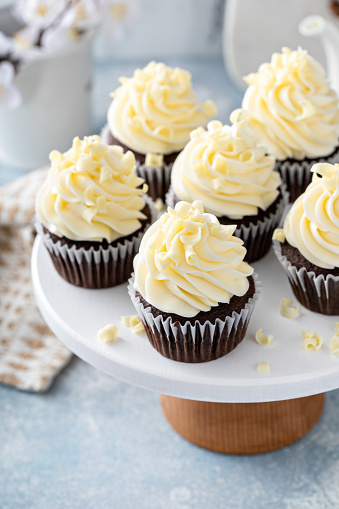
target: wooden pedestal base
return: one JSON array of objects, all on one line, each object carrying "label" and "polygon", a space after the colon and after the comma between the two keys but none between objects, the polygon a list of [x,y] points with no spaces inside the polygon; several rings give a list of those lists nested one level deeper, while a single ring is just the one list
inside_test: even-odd
[{"label": "wooden pedestal base", "polygon": [[288,445],[298,440],[311,430],[318,420],[322,412],[324,404],[324,394],[289,400],[263,403],[213,403],[188,400],[169,396],[161,395],[161,401],[164,414],[171,425],[179,434],[189,441],[201,447],[218,452],[232,454],[255,454],[275,450]]}]

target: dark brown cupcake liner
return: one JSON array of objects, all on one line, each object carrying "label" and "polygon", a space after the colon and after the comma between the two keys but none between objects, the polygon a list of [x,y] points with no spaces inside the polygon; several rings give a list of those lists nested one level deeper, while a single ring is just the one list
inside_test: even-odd
[{"label": "dark brown cupcake liner", "polygon": [[313,174],[310,170],[314,164],[324,162],[334,164],[339,162],[339,144],[335,149],[333,153],[326,157],[322,157],[314,159],[294,160],[296,159],[277,160],[275,168],[280,173],[282,180],[286,183],[290,202],[293,203],[305,190],[312,180]]},{"label": "dark brown cupcake liner", "polygon": [[66,243],[63,243],[61,239],[57,240],[53,239],[48,230],[44,230],[43,225],[37,221],[36,225],[36,229],[48,251],[55,268],[61,277],[71,284],[85,288],[95,289],[113,287],[125,282],[129,279],[133,270],[133,260],[138,251],[142,237],[149,226],[157,218],[157,213],[149,197],[144,197],[151,212],[151,221],[145,227],[138,231],[134,237],[127,239],[119,239],[116,245],[109,244],[106,246],[101,245],[86,247],[78,247],[74,244],[70,246]]},{"label": "dark brown cupcake liner", "polygon": [[[277,201],[275,209],[266,216],[261,217],[256,221],[252,221],[247,224],[240,224],[241,220],[237,220],[233,223],[237,225],[234,235],[243,240],[247,251],[245,259],[248,263],[252,263],[264,257],[270,249],[272,242],[272,237],[274,230],[278,227],[285,208],[288,202],[288,193],[286,190],[286,185],[282,182],[280,198]],[[171,187],[166,196],[166,204],[174,208],[176,203],[175,195]],[[222,218],[218,218],[221,224],[223,225]]]},{"label": "dark brown cupcake liner", "polygon": [[128,286],[129,294],[138,314],[143,322],[147,336],[152,346],[163,356],[176,361],[190,363],[207,362],[221,357],[231,352],[242,341],[245,336],[250,318],[261,291],[261,284],[257,275],[253,274],[255,293],[247,301],[240,313],[233,311],[231,316],[226,316],[223,320],[217,317],[214,323],[208,320],[202,324],[197,320],[193,323],[186,321],[184,325],[170,317],[164,319],[163,315],[154,316],[151,307],[144,307],[134,287],[134,275],[133,273]]},{"label": "dark brown cupcake liner", "polygon": [[309,310],[326,315],[339,315],[339,276],[317,274],[312,271],[307,271],[305,267],[297,269],[282,253],[281,244],[279,241],[273,240],[273,249],[279,261],[287,274],[290,285],[295,296],[300,303]]},{"label": "dark brown cupcake liner", "polygon": [[[139,177],[143,178],[148,186],[147,194],[155,201],[158,197],[164,201],[170,185],[171,174],[173,162],[164,162],[161,167],[152,167],[148,166],[143,162],[144,156],[142,162],[136,158],[136,172]],[[108,144],[112,143],[111,134],[107,123],[103,128],[100,135],[104,143]],[[172,159],[176,156],[174,153]]]},{"label": "dark brown cupcake liner", "polygon": [[138,176],[144,179],[148,187],[147,193],[154,201],[158,198],[160,198],[164,201],[170,185],[171,175],[173,163],[167,164],[164,163],[162,167],[150,167],[140,163],[141,162],[136,161],[136,172]]}]

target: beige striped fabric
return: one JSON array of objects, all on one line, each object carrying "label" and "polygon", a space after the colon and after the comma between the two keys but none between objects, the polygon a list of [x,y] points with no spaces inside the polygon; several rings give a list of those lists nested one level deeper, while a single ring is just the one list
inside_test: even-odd
[{"label": "beige striped fabric", "polygon": [[31,173],[24,177],[18,179],[0,189],[0,382],[23,390],[41,392],[48,390],[57,374],[70,361],[72,354],[50,331],[41,316],[36,305],[31,283],[30,266],[31,247],[34,239],[33,228],[35,196],[46,175],[46,168]]}]

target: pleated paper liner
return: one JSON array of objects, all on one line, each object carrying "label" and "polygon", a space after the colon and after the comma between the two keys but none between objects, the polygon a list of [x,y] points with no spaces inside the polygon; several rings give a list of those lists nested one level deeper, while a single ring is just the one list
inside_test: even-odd
[{"label": "pleated paper liner", "polygon": [[327,315],[339,315],[339,276],[335,276],[331,274],[325,275],[321,274],[317,275],[312,271],[307,271],[305,267],[298,269],[282,254],[281,242],[274,240],[273,245],[274,252],[285,271],[294,294],[297,299],[303,306],[312,311]]},{"label": "pleated paper liner", "polygon": [[[170,185],[170,181],[173,162],[167,163],[164,162],[161,167],[150,167],[136,159],[136,172],[139,177],[143,178],[148,186],[147,194],[155,201],[158,197],[165,201],[165,196],[168,191]],[[104,143],[108,144],[112,144],[112,136],[107,123],[103,128],[100,135]]]},{"label": "pleated paper liner", "polygon": [[292,203],[303,193],[312,180],[313,174],[310,170],[315,163],[326,162],[332,164],[339,163],[339,144],[335,149],[333,153],[326,157],[322,157],[314,159],[310,159],[306,158],[303,160],[286,159],[281,161],[277,160],[275,168],[281,174],[282,180],[286,183],[289,194],[289,198]]},{"label": "pleated paper liner", "polygon": [[97,243],[87,248],[83,247],[78,247],[74,244],[71,246],[63,243],[61,238],[56,241],[52,238],[49,232],[44,229],[41,223],[37,222],[36,227],[37,231],[40,235],[50,255],[55,268],[61,277],[70,283],[76,286],[93,289],[113,287],[127,281],[133,270],[133,260],[139,249],[141,240],[145,232],[150,225],[157,217],[157,212],[152,201],[148,196],[143,196],[151,212],[151,220],[130,239],[119,239],[116,245],[109,244],[104,246]]},{"label": "pleated paper liner", "polygon": [[244,338],[252,312],[261,292],[261,284],[256,274],[253,275],[254,285],[254,293],[244,305],[240,312],[233,311],[231,315],[215,319],[214,323],[208,320],[201,324],[197,319],[193,324],[188,320],[182,324],[170,316],[165,319],[162,315],[155,316],[150,305],[144,306],[134,286],[134,275],[133,273],[128,286],[128,291],[132,301],[145,327],[147,336],[152,346],[162,355],[172,360],[189,363],[207,362],[221,357],[232,351]]},{"label": "pleated paper liner", "polygon": [[139,177],[143,178],[148,186],[148,190],[147,193],[154,201],[158,198],[160,198],[164,201],[170,185],[171,175],[173,163],[168,164],[164,163],[161,167],[150,167],[137,161],[136,164],[136,172]]}]

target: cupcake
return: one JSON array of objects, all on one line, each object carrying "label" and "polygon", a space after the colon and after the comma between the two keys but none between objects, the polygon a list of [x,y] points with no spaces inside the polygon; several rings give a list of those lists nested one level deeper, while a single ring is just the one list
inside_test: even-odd
[{"label": "cupcake", "polygon": [[216,114],[216,107],[212,101],[198,102],[192,87],[190,73],[179,68],[171,68],[162,63],[150,62],[145,68],[136,70],[132,78],[120,78],[121,86],[112,93],[113,100],[107,114],[108,126],[103,133],[106,143],[119,145],[133,152],[136,158],[137,174],[144,179],[148,186],[148,193],[153,199],[164,198],[169,186],[171,168],[175,159],[189,139],[189,135],[192,130],[201,125],[206,125],[207,120]]},{"label": "cupcake", "polygon": [[252,125],[260,143],[277,159],[277,169],[286,183],[290,194],[290,201],[294,202],[311,181],[310,169],[315,163],[322,162],[334,163],[339,161],[338,137],[339,133],[339,121],[338,98],[335,91],[331,89],[323,67],[304,50],[300,49],[293,51],[284,47],[281,53],[274,53],[270,62],[260,65],[258,72],[248,75],[245,79],[248,85],[241,106],[248,111],[252,120]]},{"label": "cupcake", "polygon": [[57,271],[69,283],[86,288],[100,288],[111,287],[127,281],[132,271],[134,256],[138,250],[142,236],[152,221],[153,207],[150,199],[144,197],[147,187],[135,172],[135,159],[132,152],[124,152],[120,146],[106,146],[98,136],[89,136],[81,140],[75,137],[71,149],[64,153],[52,151],[50,155],[51,165],[48,176],[37,196],[36,203],[37,229],[42,238]]},{"label": "cupcake", "polygon": [[206,212],[216,215],[222,225],[236,225],[235,235],[243,240],[247,249],[246,260],[251,263],[263,257],[271,247],[272,233],[279,223],[287,200],[286,192],[281,187],[280,174],[274,170],[275,160],[273,156],[268,156],[265,149],[256,145],[246,120],[246,114],[242,114],[239,119],[235,113],[230,119],[236,121],[231,126],[225,125],[218,121],[209,122],[206,130],[201,127],[191,132],[191,139],[174,163],[171,180],[171,187],[166,199],[168,205],[173,207],[180,200],[191,202],[202,199]]},{"label": "cupcake", "polygon": [[233,235],[236,226],[221,225],[215,216],[204,212],[202,201],[196,201],[191,204],[187,202],[179,202],[174,209],[170,208],[147,231],[141,242],[139,253],[134,260],[134,273],[128,288],[132,301],[144,325],[149,340],[153,347],[164,356],[174,360],[192,363],[209,361],[223,356],[233,350],[245,336],[249,320],[259,293],[259,283],[253,275],[253,270],[243,259],[246,251],[241,240]]},{"label": "cupcake", "polygon": [[339,315],[339,164],[332,165],[328,163],[318,163],[311,168],[314,177],[312,182],[292,206],[284,222],[282,242],[274,240],[274,250],[287,275],[294,294],[301,304],[312,311],[328,315]]}]

